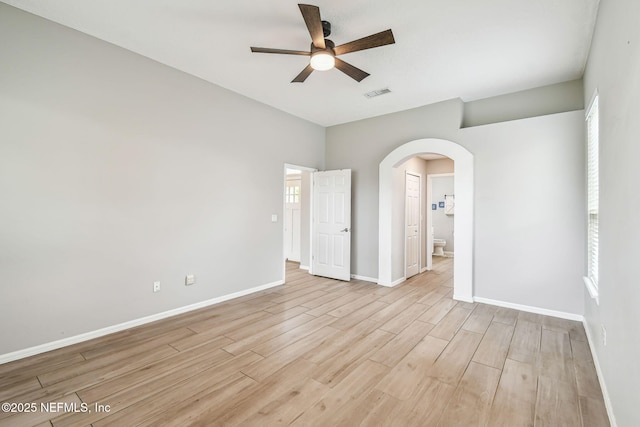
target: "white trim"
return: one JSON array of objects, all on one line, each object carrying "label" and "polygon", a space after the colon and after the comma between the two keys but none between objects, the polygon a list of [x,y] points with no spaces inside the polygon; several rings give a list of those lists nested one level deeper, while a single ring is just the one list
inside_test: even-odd
[{"label": "white trim", "polygon": [[592,279],[587,277],[583,276],[583,279],[585,286],[587,289],[591,298],[595,300],[596,304],[599,305],[599,294],[598,289],[593,282]]},{"label": "white trim", "polygon": [[393,282],[386,282],[380,281],[378,278],[377,283],[378,285],[386,287],[394,287],[406,281],[406,277],[402,277]]},{"label": "white trim", "polygon": [[300,265],[300,267],[299,268],[303,270],[309,271],[310,267],[306,265]]},{"label": "white trim", "polygon": [[357,280],[365,281],[370,282],[376,283],[379,281],[375,278],[367,277],[366,276],[362,276],[355,274],[351,274],[350,277]]},{"label": "white trim", "polygon": [[425,273],[423,272],[428,271],[428,269],[425,265],[425,267],[422,267],[420,273]]},{"label": "white trim", "polygon": [[384,286],[389,286],[393,281],[392,275],[394,260],[392,255],[393,229],[393,169],[408,159],[422,153],[430,153],[441,154],[454,160],[454,169],[457,209],[454,218],[456,261],[454,265],[454,293],[462,300],[467,301],[473,299],[473,272],[474,182],[474,161],[473,154],[459,144],[443,139],[428,138],[411,141],[395,149],[384,158],[379,167],[379,202],[378,283]]},{"label": "white trim", "polygon": [[5,354],[0,355],[0,364],[1,364],[28,357],[53,350],[90,340],[152,322],[160,320],[216,304],[264,290],[284,284],[284,280],[280,280],[274,282],[215,298],[185,306],[137,319],[82,334]]},{"label": "white trim", "polygon": [[586,319],[583,319],[582,323],[587,337],[587,339],[594,363],[599,383],[603,396],[604,403],[606,408],[610,423],[611,427],[617,427],[617,425],[610,396],[608,392],[597,354],[593,342],[593,338]]},{"label": "white trim", "polygon": [[486,304],[502,307],[514,309],[522,311],[566,319],[583,322],[584,318],[582,315],[558,311],[537,307],[524,305],[479,297],[474,297],[473,301]]}]

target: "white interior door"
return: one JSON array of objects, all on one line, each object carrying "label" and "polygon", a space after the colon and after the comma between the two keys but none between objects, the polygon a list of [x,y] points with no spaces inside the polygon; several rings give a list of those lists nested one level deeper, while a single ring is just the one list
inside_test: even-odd
[{"label": "white interior door", "polygon": [[301,223],[301,179],[299,177],[287,180],[285,190],[285,236],[284,240],[285,246],[284,250],[286,259],[292,261],[300,262]]},{"label": "white interior door", "polygon": [[346,281],[350,280],[351,214],[351,169],[344,170],[313,172],[313,188],[312,257],[312,274]]},{"label": "white interior door", "polygon": [[406,270],[405,274],[407,278],[420,273],[420,207],[420,177],[407,172],[406,177],[406,197],[405,206],[406,230],[405,234],[406,240],[405,254],[406,262]]}]

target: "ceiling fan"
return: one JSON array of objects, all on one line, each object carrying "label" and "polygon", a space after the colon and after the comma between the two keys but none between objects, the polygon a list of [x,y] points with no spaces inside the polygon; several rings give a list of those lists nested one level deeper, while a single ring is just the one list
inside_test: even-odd
[{"label": "ceiling fan", "polygon": [[321,20],[319,7],[305,4],[298,4],[300,10],[312,39],[311,47],[309,52],[292,50],[251,47],[251,51],[255,53],[270,53],[311,56],[310,63],[291,82],[304,82],[314,70],[328,70],[335,67],[355,80],[360,82],[370,74],[336,57],[340,55],[395,43],[391,29],[337,46],[330,40],[326,38],[331,34],[331,23]]}]

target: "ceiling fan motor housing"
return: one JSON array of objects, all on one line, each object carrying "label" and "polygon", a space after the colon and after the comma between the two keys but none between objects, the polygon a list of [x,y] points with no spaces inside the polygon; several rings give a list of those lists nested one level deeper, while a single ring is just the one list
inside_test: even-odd
[{"label": "ceiling fan motor housing", "polygon": [[333,52],[333,50],[335,47],[335,45],[333,41],[328,39],[325,39],[325,44],[326,48],[324,49],[315,47],[313,43],[311,43],[310,51],[312,55],[315,51],[329,51]]},{"label": "ceiling fan motor housing", "polygon": [[330,22],[326,21],[321,21],[322,24],[323,34],[325,38],[329,36],[331,33],[331,26]]}]

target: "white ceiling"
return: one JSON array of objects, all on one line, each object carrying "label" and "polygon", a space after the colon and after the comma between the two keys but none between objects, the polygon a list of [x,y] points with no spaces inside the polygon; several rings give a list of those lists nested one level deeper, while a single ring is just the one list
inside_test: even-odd
[{"label": "white ceiling", "polygon": [[[310,38],[295,0],[2,0],[6,3],[99,38],[323,126],[328,126],[403,110],[458,97],[468,101],[580,78],[587,58],[599,0],[350,0],[308,0],[320,8],[321,18],[332,23],[332,40],[338,45],[391,28],[397,44],[343,55],[339,57],[372,75],[358,83],[337,70],[315,72],[302,84],[289,83],[307,64],[308,57],[300,56],[250,53],[249,46],[309,50]],[[368,99],[363,94],[382,88],[392,89],[390,94]]]}]

